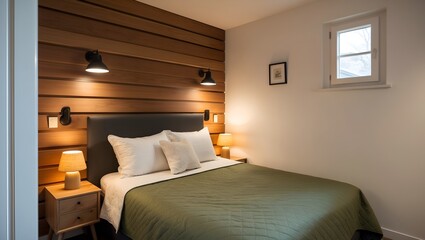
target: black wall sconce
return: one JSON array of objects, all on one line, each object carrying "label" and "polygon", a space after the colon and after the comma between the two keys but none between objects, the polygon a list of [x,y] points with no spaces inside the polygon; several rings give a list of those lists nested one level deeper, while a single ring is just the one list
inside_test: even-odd
[{"label": "black wall sconce", "polygon": [[206,109],[205,111],[204,109],[204,121],[208,121],[210,118],[210,110]]},{"label": "black wall sconce", "polygon": [[98,73],[105,73],[109,72],[109,70],[107,66],[102,62],[102,58],[97,49],[92,51],[90,51],[86,52],[85,57],[85,58],[89,63],[86,69],[87,72]]},{"label": "black wall sconce", "polygon": [[69,125],[72,121],[71,115],[71,111],[70,107],[66,106],[61,109],[60,123],[63,125]]},{"label": "black wall sconce", "polygon": [[215,81],[211,76],[211,72],[209,68],[207,71],[202,70],[204,69],[199,69],[198,74],[200,77],[204,77],[200,84],[203,85],[209,86],[213,86],[217,84],[216,83]]}]

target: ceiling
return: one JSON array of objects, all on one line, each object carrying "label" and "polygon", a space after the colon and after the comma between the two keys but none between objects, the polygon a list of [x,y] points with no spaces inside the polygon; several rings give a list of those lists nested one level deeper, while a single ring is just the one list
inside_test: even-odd
[{"label": "ceiling", "polygon": [[276,14],[317,0],[136,0],[144,3],[202,22],[225,30],[232,28]]}]

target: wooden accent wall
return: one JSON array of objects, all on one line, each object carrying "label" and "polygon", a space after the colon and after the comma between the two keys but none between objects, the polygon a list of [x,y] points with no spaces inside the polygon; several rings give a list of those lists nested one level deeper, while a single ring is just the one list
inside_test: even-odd
[{"label": "wooden accent wall", "polygon": [[[225,34],[223,30],[162,10],[131,0],[39,0],[39,187],[39,219],[40,235],[45,235],[48,229],[44,216],[44,186],[63,182],[64,174],[57,171],[58,163],[62,151],[70,149],[78,149],[86,153],[86,142],[87,116],[98,114],[132,113],[151,112],[159,113],[176,112],[202,112],[206,109],[210,110],[211,120],[205,123],[212,133],[212,138],[215,143],[219,132],[224,132],[225,89],[224,62]],[[84,56],[87,51],[99,49],[104,62],[111,72],[104,74],[85,73],[87,63]],[[48,129],[47,116],[58,116],[62,106],[71,106],[72,116],[72,124],[54,129]],[[211,69],[214,79],[218,82],[216,86],[200,86],[199,68]],[[219,123],[212,123],[212,114],[219,114]],[[82,177],[86,177],[86,172],[82,171]]]}]

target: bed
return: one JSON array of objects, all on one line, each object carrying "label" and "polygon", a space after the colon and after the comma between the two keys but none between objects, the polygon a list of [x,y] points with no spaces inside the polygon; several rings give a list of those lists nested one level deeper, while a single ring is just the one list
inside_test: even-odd
[{"label": "bed", "polygon": [[[123,178],[116,173],[119,166],[113,149],[107,139],[110,134],[130,138],[153,135],[165,130],[180,132],[197,131],[203,129],[203,114],[126,114],[121,115],[89,117],[88,122],[88,180],[104,190],[105,196],[104,209],[107,202],[112,211],[119,215],[119,219],[114,221],[106,217],[118,233],[119,238],[130,239],[320,239],[327,240],[356,239],[373,240],[382,238],[381,229],[372,209],[361,191],[352,185],[336,181],[282,171],[248,164],[239,164],[234,161],[219,158],[201,163],[202,167],[172,176],[167,170],[135,177]],[[113,178],[115,185],[107,182]],[[121,197],[110,197],[119,193]],[[139,181],[145,182],[138,187]],[[122,205],[117,210],[115,205]]]}]

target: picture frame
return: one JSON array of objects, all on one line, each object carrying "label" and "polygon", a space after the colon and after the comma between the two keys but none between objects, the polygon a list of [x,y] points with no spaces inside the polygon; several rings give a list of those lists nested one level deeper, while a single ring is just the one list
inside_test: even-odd
[{"label": "picture frame", "polygon": [[277,63],[269,64],[269,85],[286,84],[288,83],[287,72],[287,62],[281,62]]}]

